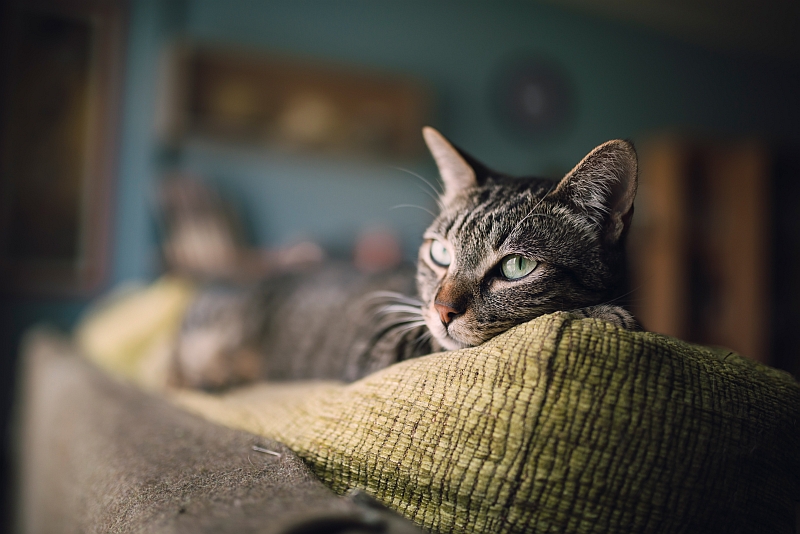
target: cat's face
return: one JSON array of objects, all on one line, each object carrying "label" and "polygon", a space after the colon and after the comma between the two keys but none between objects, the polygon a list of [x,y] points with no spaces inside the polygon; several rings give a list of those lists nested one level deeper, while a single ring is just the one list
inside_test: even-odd
[{"label": "cat's face", "polygon": [[631,144],[624,141],[611,141],[595,149],[559,182],[533,178],[511,178],[491,171],[451,145],[435,130],[426,127],[424,135],[439,168],[445,187],[441,199],[441,212],[424,234],[424,242],[419,252],[417,282],[425,322],[440,346],[448,350],[477,345],[514,326],[546,313],[561,310],[567,311],[602,303],[615,295],[624,273],[622,246],[631,216],[637,180],[636,156]]}]

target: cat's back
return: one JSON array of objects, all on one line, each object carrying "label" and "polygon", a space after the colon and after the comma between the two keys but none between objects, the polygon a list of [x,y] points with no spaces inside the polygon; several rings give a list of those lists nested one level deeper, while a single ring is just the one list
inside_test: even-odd
[{"label": "cat's back", "polygon": [[[259,379],[280,380],[303,379],[330,379],[353,380],[411,355],[401,339],[422,323],[412,313],[392,312],[392,306],[413,310],[413,296],[415,292],[414,267],[407,265],[376,273],[362,273],[347,262],[332,262],[274,275],[246,287],[210,286],[203,288],[187,312],[176,347],[177,365],[181,375],[178,382],[188,386],[211,388]],[[414,355],[426,352],[427,345],[420,343],[413,347]]]},{"label": "cat's back", "polygon": [[388,305],[388,294],[413,295],[415,291],[413,267],[405,265],[388,271],[366,274],[343,262],[327,264],[298,273],[288,274],[262,281],[250,304],[250,319],[257,319],[252,326],[264,353],[268,352],[265,375],[274,380],[305,378],[334,378],[351,380],[367,374],[363,368],[378,363],[372,360],[392,357],[388,346],[382,348],[381,329],[390,326],[384,311]]}]

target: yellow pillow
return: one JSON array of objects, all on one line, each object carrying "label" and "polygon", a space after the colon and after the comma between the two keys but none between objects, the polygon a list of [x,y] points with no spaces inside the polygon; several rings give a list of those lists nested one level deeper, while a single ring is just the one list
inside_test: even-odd
[{"label": "yellow pillow", "polygon": [[185,312],[196,293],[196,289],[190,281],[177,277],[165,276],[147,286],[118,289],[96,303],[76,328],[75,340],[83,355],[111,374],[133,382],[146,390],[162,391],[167,385],[174,341]]}]

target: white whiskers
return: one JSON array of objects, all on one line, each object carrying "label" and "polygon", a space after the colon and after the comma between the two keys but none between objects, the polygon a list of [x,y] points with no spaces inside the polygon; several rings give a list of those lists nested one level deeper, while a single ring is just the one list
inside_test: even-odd
[{"label": "white whiskers", "polygon": [[418,328],[425,326],[425,320],[416,320],[405,323],[401,323],[393,325],[391,329],[395,331],[400,335]]},{"label": "white whiskers", "polygon": [[388,304],[399,303],[419,307],[423,306],[423,302],[415,298],[397,292],[380,290],[371,292],[366,296],[366,301],[376,301],[382,299]]},{"label": "white whiskers", "polygon": [[419,209],[426,212],[435,218],[437,214],[435,214],[426,208],[421,206],[410,204],[400,204],[392,207],[389,209],[408,208],[414,208]]},{"label": "white whiskers", "polygon": [[388,305],[383,308],[378,312],[382,314],[395,313],[403,313],[415,315],[421,315],[421,308],[417,306],[414,306],[402,304],[394,304],[392,305]]},{"label": "white whiskers", "polygon": [[430,181],[418,174],[408,169],[400,167],[393,167],[396,169],[406,173],[417,178],[430,188],[430,191],[418,185],[420,189],[433,199],[441,210],[443,209],[443,205],[440,199],[442,193],[439,188],[435,187]]},{"label": "white whiskers", "polygon": [[[417,299],[399,293],[388,291],[376,291],[365,296],[368,307],[373,309],[375,314],[382,318],[383,324],[383,329],[386,333],[391,332],[395,335],[403,335],[414,330],[425,327],[420,336],[428,332],[422,312],[422,302]],[[421,341],[418,337],[413,341],[419,345],[425,340],[424,336]]]}]

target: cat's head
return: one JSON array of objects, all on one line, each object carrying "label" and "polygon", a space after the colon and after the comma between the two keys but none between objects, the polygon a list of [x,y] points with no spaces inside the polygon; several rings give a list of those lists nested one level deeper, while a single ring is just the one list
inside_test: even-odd
[{"label": "cat's head", "polygon": [[546,313],[561,310],[567,311],[605,302],[616,295],[624,275],[623,243],[631,220],[637,184],[637,159],[632,143],[620,140],[609,141],[594,149],[559,182],[536,178],[515,178],[492,171],[450,143],[435,129],[424,128],[424,138],[437,164],[445,187],[440,199],[440,213],[426,231],[418,260],[417,284],[425,322],[440,346],[450,350],[479,344],[512,327]]}]

